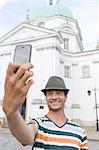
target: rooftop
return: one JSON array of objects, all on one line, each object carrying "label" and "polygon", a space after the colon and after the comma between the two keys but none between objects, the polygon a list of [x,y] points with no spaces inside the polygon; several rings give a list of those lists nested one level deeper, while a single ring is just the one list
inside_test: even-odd
[{"label": "rooftop", "polygon": [[46,18],[54,16],[63,16],[69,18],[74,19],[74,17],[70,9],[68,9],[68,8],[61,5],[55,4],[56,5],[51,5],[44,7],[39,8],[33,11],[31,17],[30,16],[31,21],[32,21],[39,18]]}]

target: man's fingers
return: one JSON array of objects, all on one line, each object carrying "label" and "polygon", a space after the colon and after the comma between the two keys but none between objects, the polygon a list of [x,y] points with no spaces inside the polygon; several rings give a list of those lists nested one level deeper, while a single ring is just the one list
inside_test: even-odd
[{"label": "man's fingers", "polygon": [[13,63],[9,63],[6,73],[9,75],[11,75],[15,72],[17,71],[17,70],[20,66]]},{"label": "man's fingers", "polygon": [[16,76],[16,80],[21,78],[24,74],[26,71],[27,70],[31,69],[32,67],[33,69],[33,65],[30,63],[26,64],[25,64],[21,66],[20,66],[15,75]]},{"label": "man's fingers", "polygon": [[24,90],[26,93],[26,95],[30,87],[33,83],[33,80],[31,79],[25,84],[24,89]]},{"label": "man's fingers", "polygon": [[20,81],[21,84],[25,84],[29,78],[33,76],[33,71],[29,70],[27,70],[22,77]]}]

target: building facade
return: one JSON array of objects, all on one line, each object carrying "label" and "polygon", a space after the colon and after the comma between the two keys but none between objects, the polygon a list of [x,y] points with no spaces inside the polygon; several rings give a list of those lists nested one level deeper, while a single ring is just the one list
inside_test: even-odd
[{"label": "building facade", "polygon": [[[13,60],[14,52],[16,45],[32,44],[32,54],[31,61],[34,66],[34,83],[27,94],[25,106],[20,109],[25,111],[25,119],[27,120],[30,118],[41,116],[47,113],[48,109],[46,103],[45,97],[41,91],[42,88],[44,88],[47,81],[50,76],[55,75],[61,76],[64,80],[67,86],[70,90],[66,104],[65,111],[68,117],[69,118],[86,126],[95,126],[96,118],[96,107],[99,114],[99,81],[99,49],[98,45],[94,50],[84,50],[82,42],[82,38],[81,31],[79,25],[77,21],[73,16],[72,12],[67,8],[58,4],[58,1],[54,0],[49,0],[44,8],[39,9],[33,12],[29,18],[28,13],[26,20],[6,34],[0,39],[0,65],[0,82],[0,102],[2,105],[2,101],[4,92],[4,82],[6,73],[6,69],[9,62]],[[1,105],[0,109],[0,113],[1,117],[4,116]],[[88,90],[92,91],[90,95],[88,95]]]}]

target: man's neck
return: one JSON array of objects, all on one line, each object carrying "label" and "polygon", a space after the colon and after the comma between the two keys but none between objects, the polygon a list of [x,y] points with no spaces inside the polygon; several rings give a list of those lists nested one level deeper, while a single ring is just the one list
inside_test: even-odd
[{"label": "man's neck", "polygon": [[53,111],[49,111],[47,115],[46,116],[56,124],[59,126],[60,126],[64,125],[67,119],[66,115],[65,115],[64,111],[59,111],[55,112]]}]

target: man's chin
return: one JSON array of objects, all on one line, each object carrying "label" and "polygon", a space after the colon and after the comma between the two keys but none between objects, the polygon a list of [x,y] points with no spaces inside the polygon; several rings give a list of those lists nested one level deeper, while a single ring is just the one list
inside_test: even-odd
[{"label": "man's chin", "polygon": [[60,110],[61,110],[61,108],[57,108],[56,107],[52,108],[49,108],[50,111],[57,112]]}]

